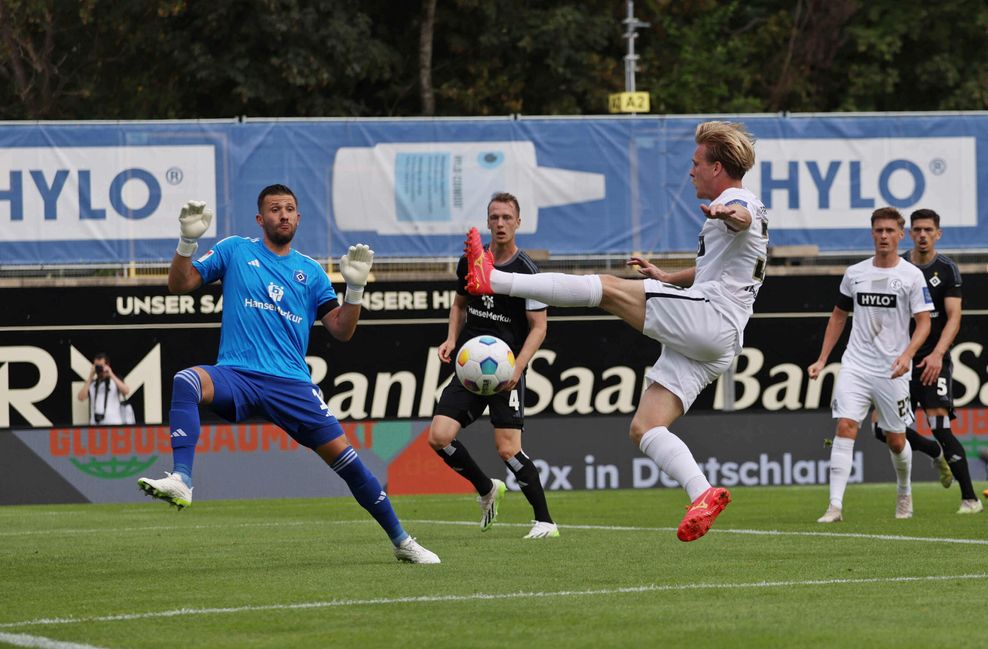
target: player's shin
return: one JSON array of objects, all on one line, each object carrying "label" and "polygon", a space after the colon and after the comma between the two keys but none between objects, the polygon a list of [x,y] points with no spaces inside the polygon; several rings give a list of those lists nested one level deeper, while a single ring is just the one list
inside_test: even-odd
[{"label": "player's shin", "polygon": [[943,448],[949,466],[960,487],[962,494],[962,499],[969,500],[977,500],[977,496],[974,492],[965,450],[963,446],[952,433],[951,428],[950,418],[946,416],[928,418],[934,436]]},{"label": "player's shin", "polygon": [[833,441],[830,464],[830,504],[838,509],[842,508],[842,501],[850,475],[853,462],[853,453],[854,439],[837,436]]},{"label": "player's shin", "polygon": [[197,373],[191,368],[179,372],[174,376],[169,421],[171,441],[173,452],[173,473],[178,474],[188,487],[192,485],[191,478],[196,445],[200,434],[199,404],[202,394],[201,382]]},{"label": "player's shin", "polygon": [[642,452],[656,463],[660,470],[678,482],[686,491],[692,502],[712,486],[699,467],[685,443],[663,426],[650,429],[642,436],[639,446]]},{"label": "player's shin", "polygon": [[524,451],[521,451],[504,463],[512,471],[520,488],[532,507],[535,521],[552,523],[553,521],[549,513],[545,495],[538,471],[534,464]]},{"label": "player's shin", "polygon": [[908,441],[905,441],[903,448],[897,453],[890,449],[890,454],[896,474],[897,482],[897,493],[900,495],[907,495],[911,493],[911,481],[912,450]]},{"label": "player's shin", "polygon": [[[511,282],[508,286],[510,296],[536,300],[552,306],[571,307],[585,306],[590,307],[600,306],[603,292],[600,276],[595,275],[586,275],[582,276],[557,273],[539,273],[535,274],[513,274]],[[491,274],[491,282],[496,292],[502,292],[495,284],[495,273]]]},{"label": "player's shin", "polygon": [[394,545],[398,545],[409,536],[404,530],[387,496],[377,478],[368,470],[352,447],[348,446],[330,466],[347,484],[356,501],[371,514],[388,535]]},{"label": "player's shin", "polygon": [[939,457],[942,451],[940,445],[935,441],[920,434],[912,428],[907,428],[906,432],[906,436],[910,446],[915,450],[919,451],[935,459]]},{"label": "player's shin", "polygon": [[492,481],[476,463],[464,445],[455,438],[448,446],[435,450],[444,463],[459,474],[465,479],[471,482],[478,494],[482,496],[488,494],[494,486]]}]

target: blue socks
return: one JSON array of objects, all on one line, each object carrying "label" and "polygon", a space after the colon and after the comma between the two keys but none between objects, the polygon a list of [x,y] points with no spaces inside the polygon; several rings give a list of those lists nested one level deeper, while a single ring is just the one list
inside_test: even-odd
[{"label": "blue socks", "polygon": [[198,374],[190,368],[178,372],[174,378],[169,422],[173,455],[173,472],[179,475],[188,487],[192,486],[191,477],[196,445],[200,435],[199,403],[202,396],[201,384]]},{"label": "blue socks", "polygon": [[366,468],[353,448],[348,446],[330,466],[346,482],[357,502],[369,512],[386,532],[393,543],[396,546],[409,536],[404,530],[396,515],[386,494],[377,478]]}]

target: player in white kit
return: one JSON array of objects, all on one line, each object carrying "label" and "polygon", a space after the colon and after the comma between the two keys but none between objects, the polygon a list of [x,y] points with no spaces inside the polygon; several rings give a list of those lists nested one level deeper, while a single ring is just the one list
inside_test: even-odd
[{"label": "player in white kit", "polygon": [[[904,219],[894,207],[876,209],[871,218],[871,232],[874,242],[875,256],[848,267],[842,279],[838,301],[829,319],[818,360],[807,369],[811,380],[819,377],[832,350],[842,333],[849,313],[854,312],[851,332],[834,388],[832,406],[833,417],[838,420],[830,461],[830,501],[828,509],[818,522],[831,523],[842,520],[843,498],[853,461],[853,447],[860,424],[874,404],[880,426],[885,432],[897,478],[896,519],[910,518],[913,513],[910,482],[911,450],[904,433],[913,420],[909,386],[912,359],[930,332],[930,315],[933,305],[923,272],[898,255],[898,243],[904,236]],[[910,319],[915,319],[916,327],[910,338]]]},{"label": "player in white kit", "polygon": [[707,218],[701,230],[695,267],[668,274],[641,258],[631,257],[627,264],[636,266],[644,281],[601,275],[571,275],[556,273],[525,275],[496,271],[474,228],[468,236],[466,250],[468,265],[467,290],[474,294],[505,294],[539,301],[554,306],[597,306],[619,317],[640,332],[664,344],[662,354],[646,374],[649,385],[643,394],[629,431],[631,439],[660,469],[683,486],[692,502],[676,533],[681,541],[692,541],[704,535],[731,498],[727,489],[712,487],[683,441],[667,428],[688,410],[700,391],[728,369],[742,346],[742,334],[765,274],[768,238],[767,211],[757,197],[742,187],[742,177],[755,163],[753,140],[742,124],[715,121],[698,124],[695,134],[696,146],[690,174],[698,198],[711,200],[711,204],[699,206]]}]

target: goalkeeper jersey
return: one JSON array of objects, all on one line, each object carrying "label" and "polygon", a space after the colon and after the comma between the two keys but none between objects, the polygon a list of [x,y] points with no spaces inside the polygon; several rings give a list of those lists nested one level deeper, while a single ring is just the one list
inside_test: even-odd
[{"label": "goalkeeper jersey", "polygon": [[310,332],[320,306],[336,302],[337,296],[323,268],[313,259],[294,250],[284,256],[273,254],[259,238],[229,237],[220,241],[193,264],[206,284],[222,279],[223,305],[220,345],[217,364],[311,383],[311,375],[305,359]]}]

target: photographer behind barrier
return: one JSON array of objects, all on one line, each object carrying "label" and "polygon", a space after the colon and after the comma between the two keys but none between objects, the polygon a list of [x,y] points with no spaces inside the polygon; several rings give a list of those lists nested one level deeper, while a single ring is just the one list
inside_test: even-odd
[{"label": "photographer behind barrier", "polygon": [[77,395],[79,401],[90,400],[90,425],[117,425],[134,423],[130,405],[125,402],[130,389],[113,371],[110,365],[110,359],[106,353],[98,353],[93,360],[93,365],[84,385]]}]

